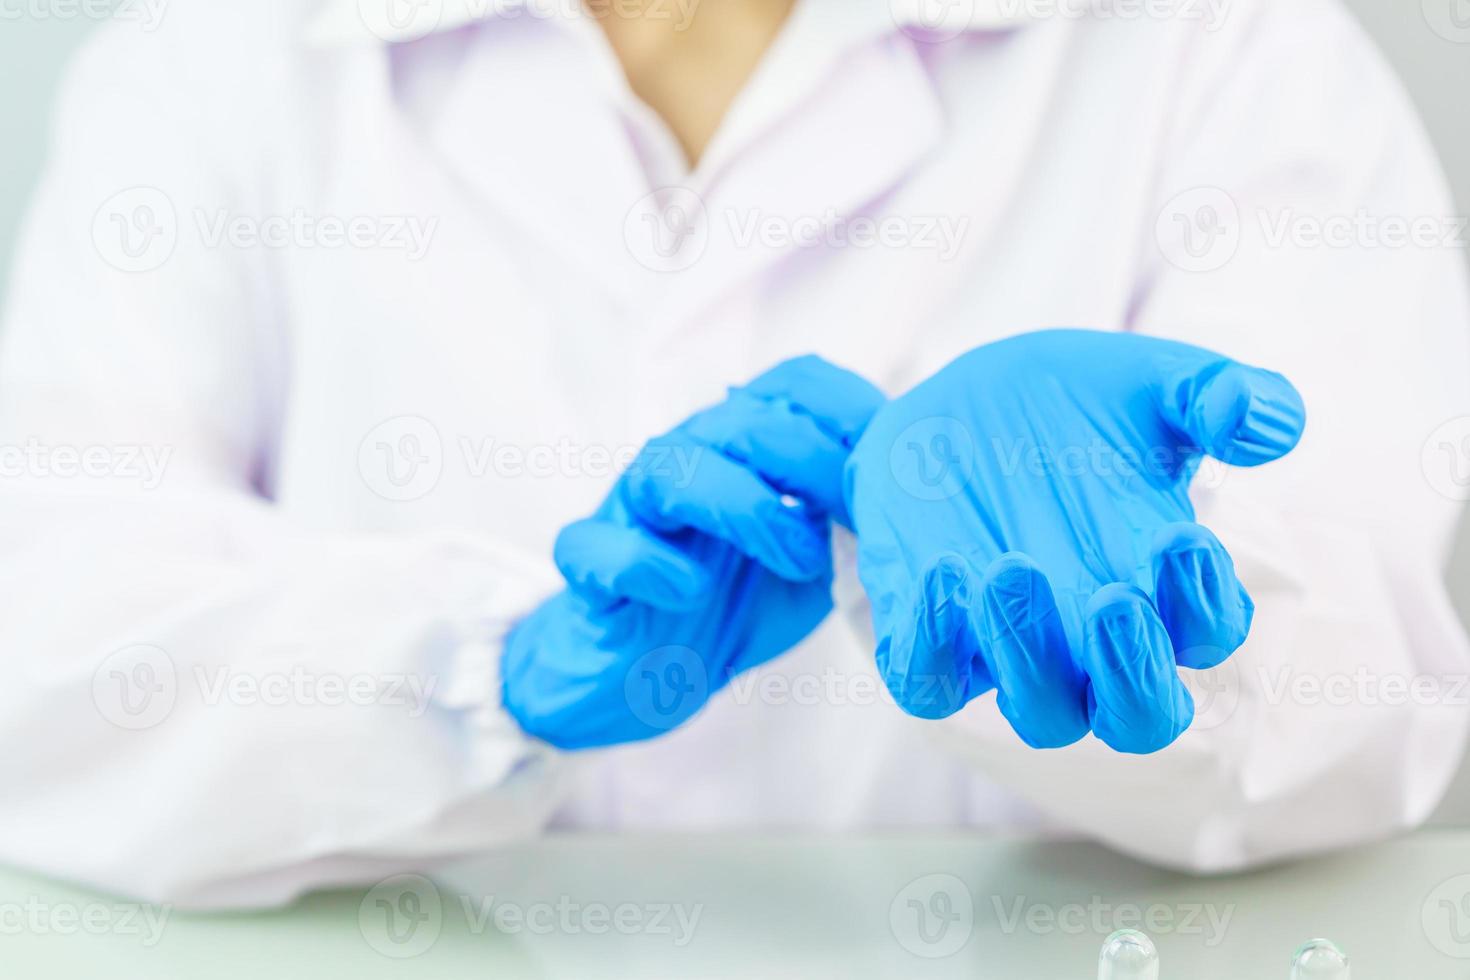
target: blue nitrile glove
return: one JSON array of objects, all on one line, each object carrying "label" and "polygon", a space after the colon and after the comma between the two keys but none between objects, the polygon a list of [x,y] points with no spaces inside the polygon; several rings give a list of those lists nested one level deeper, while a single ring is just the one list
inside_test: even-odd
[{"label": "blue nitrile glove", "polygon": [[503,660],[504,704],[526,732],[563,749],[589,748],[652,738],[684,722],[733,677],[788,650],[819,625],[831,609],[830,521],[851,525],[843,499],[842,474],[848,455],[884,398],[868,381],[810,355],[783,363],[646,446],[594,516],[563,528],[554,555],[568,586],[516,627],[508,637]]},{"label": "blue nitrile glove", "polygon": [[1063,747],[1091,731],[1117,751],[1147,753],[1169,745],[1193,720],[1193,703],[1175,667],[1208,668],[1221,662],[1246,639],[1254,606],[1237,579],[1231,558],[1211,532],[1196,523],[1187,488],[1204,454],[1241,467],[1273,461],[1295,447],[1305,422],[1302,400],[1286,378],[1192,346],[1143,336],[1058,329],[1022,335],[973,350],[877,413],[848,463],[845,488],[859,543],[859,572],[873,608],[878,668],[899,705],[916,716],[939,719],[995,688],[1000,710],[1023,740],[1034,747]]}]

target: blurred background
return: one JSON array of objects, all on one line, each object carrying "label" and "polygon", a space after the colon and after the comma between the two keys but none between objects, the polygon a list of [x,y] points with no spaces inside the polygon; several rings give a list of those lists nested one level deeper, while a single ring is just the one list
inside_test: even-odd
[{"label": "blurred background", "polygon": [[[0,307],[4,301],[17,230],[45,154],[49,116],[56,89],[71,53],[100,22],[103,10],[115,5],[96,0],[0,0],[0,91],[7,93],[0,104],[0,249]],[[1455,192],[1460,215],[1470,215],[1470,125],[1466,124],[1466,99],[1470,94],[1470,0],[1345,0],[1399,72],[1421,112]],[[1463,619],[1470,623],[1470,525],[1464,522],[1448,573],[1451,589]],[[1465,765],[1436,822],[1470,825],[1470,765]]]}]

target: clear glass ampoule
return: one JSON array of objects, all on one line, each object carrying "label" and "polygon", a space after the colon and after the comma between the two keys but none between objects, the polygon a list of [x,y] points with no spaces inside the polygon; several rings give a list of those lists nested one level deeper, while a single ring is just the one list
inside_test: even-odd
[{"label": "clear glass ampoule", "polygon": [[1159,980],[1159,959],[1155,946],[1148,936],[1135,930],[1119,930],[1107,938],[1099,955],[1098,980]]},{"label": "clear glass ampoule", "polygon": [[1294,980],[1350,980],[1349,958],[1331,941],[1324,939],[1313,939],[1303,944],[1294,955],[1290,977]]}]

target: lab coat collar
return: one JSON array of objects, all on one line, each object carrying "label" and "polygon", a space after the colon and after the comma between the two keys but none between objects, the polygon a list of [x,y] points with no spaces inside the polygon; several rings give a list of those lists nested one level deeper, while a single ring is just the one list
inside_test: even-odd
[{"label": "lab coat collar", "polygon": [[[725,119],[696,172],[677,179],[680,187],[657,187],[633,155],[620,119],[586,94],[598,85],[592,60],[569,57],[572,47],[599,35],[585,14],[562,22],[573,31],[543,30],[505,13],[511,4],[569,3],[581,0],[442,0],[436,31],[493,17],[506,21],[468,63],[422,134],[445,169],[474,190],[495,221],[514,221],[602,281],[610,294],[642,311],[651,334],[696,321],[698,311],[802,248],[795,238],[772,246],[748,238],[751,227],[766,219],[822,234],[825,228],[874,202],[924,160],[944,132],[944,115],[917,40],[959,36],[941,25],[912,29],[886,0],[800,0],[788,25]],[[643,255],[665,245],[644,243],[646,229],[691,222],[687,240],[708,245],[683,268],[688,253]],[[355,19],[359,37],[367,21],[358,12],[386,0],[327,1],[339,27]],[[851,59],[840,86],[821,85],[839,59]],[[485,91],[540,92],[539,99],[484,99]],[[601,147],[601,165],[589,172],[584,164],[590,146]],[[1010,11],[1025,8],[1026,0],[990,0]],[[557,105],[560,124],[546,125],[546,105]],[[969,0],[947,0],[946,8],[970,11]],[[441,0],[417,0],[422,10],[437,7]],[[504,134],[536,134],[510,144]],[[936,7],[946,0],[918,0]]]},{"label": "lab coat collar", "polygon": [[[922,56],[906,38],[887,38],[877,43],[855,46],[848,56],[841,85],[820,86],[817,64],[806,65],[814,74],[804,78],[783,68],[803,63],[799,50],[785,53],[772,77],[758,80],[745,104],[734,110],[702,162],[707,182],[700,188],[700,216],[707,233],[699,260],[667,277],[669,323],[695,325],[701,306],[713,305],[762,271],[792,258],[826,236],[834,225],[874,204],[926,159],[944,131],[944,115]],[[767,242],[758,230],[768,222],[793,233]],[[781,102],[780,91],[789,87],[807,94],[790,104]],[[740,167],[725,165],[738,154]]]},{"label": "lab coat collar", "polygon": [[[514,224],[539,238],[605,287],[614,302],[637,310],[649,336],[696,323],[700,309],[717,303],[742,283],[801,251],[807,237],[875,202],[926,158],[943,133],[944,116],[922,55],[908,38],[891,33],[818,59],[806,40],[826,24],[804,4],[799,22],[784,34],[731,112],[695,173],[674,177],[676,186],[647,171],[627,136],[625,119],[588,94],[598,70],[589,59],[575,58],[577,32],[530,29],[492,32],[460,68],[437,113],[420,121],[423,144],[457,183],[473,189],[489,221]],[[802,232],[777,241],[749,235],[767,221]],[[842,85],[820,84],[833,57],[846,57]],[[485,99],[485,92],[536,90],[538,99]],[[660,235],[665,227],[674,233],[675,250]]]},{"label": "lab coat collar", "polygon": [[[307,39],[313,43],[327,45],[402,43],[480,23],[533,17],[551,22],[590,18],[581,0],[322,0],[321,9],[307,21]],[[846,36],[887,33],[900,30],[919,38],[947,39],[965,33],[1004,30],[1021,26],[1035,17],[1026,0],[800,0],[800,5],[830,22],[835,31]],[[685,11],[682,17],[697,12],[697,4],[707,0],[662,0],[674,11]]]}]

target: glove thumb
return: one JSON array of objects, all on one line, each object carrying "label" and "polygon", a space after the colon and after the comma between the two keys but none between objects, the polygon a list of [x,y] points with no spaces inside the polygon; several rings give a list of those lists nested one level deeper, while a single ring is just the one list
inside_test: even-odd
[{"label": "glove thumb", "polygon": [[1253,467],[1280,458],[1297,446],[1305,425],[1305,410],[1301,395],[1282,374],[1223,359],[1213,360],[1177,378],[1165,393],[1164,412],[1168,422],[1207,454],[1230,465]]}]

